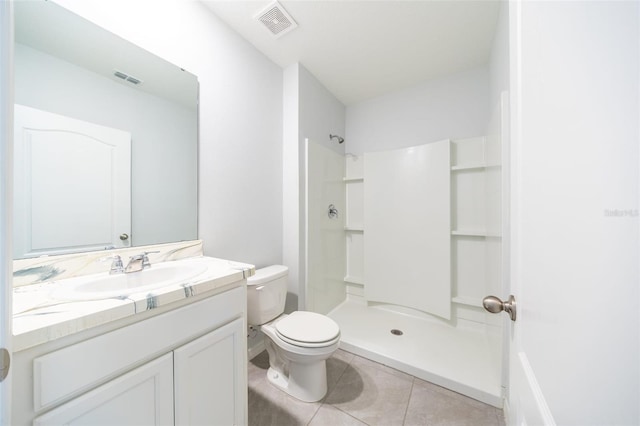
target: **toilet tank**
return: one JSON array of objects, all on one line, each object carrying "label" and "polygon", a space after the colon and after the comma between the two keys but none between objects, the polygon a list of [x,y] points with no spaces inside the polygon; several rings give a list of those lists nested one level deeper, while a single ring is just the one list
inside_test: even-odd
[{"label": "toilet tank", "polygon": [[255,275],[247,279],[247,323],[250,325],[261,325],[274,319],[284,312],[287,289],[287,285],[288,267],[281,265],[274,265],[255,270]]}]

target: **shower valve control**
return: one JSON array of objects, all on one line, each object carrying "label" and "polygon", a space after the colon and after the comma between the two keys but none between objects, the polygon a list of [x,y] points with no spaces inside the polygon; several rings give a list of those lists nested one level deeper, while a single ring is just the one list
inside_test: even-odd
[{"label": "shower valve control", "polygon": [[509,314],[511,320],[516,322],[516,303],[514,295],[510,295],[508,300],[504,302],[496,296],[488,296],[483,299],[483,306],[488,312],[493,313],[498,313],[503,311]]},{"label": "shower valve control", "polygon": [[328,208],[328,217],[331,219],[337,219],[339,215],[337,208],[332,204],[330,204]]}]

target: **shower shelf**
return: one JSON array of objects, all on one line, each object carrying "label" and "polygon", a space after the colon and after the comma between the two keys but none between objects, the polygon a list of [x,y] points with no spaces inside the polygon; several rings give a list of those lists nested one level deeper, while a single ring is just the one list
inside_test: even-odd
[{"label": "shower shelf", "polygon": [[451,233],[452,236],[461,236],[478,237],[501,238],[501,234],[478,230],[452,230]]},{"label": "shower shelf", "polygon": [[502,166],[497,164],[489,165],[482,163],[478,163],[476,164],[457,165],[451,166],[451,170],[453,171],[457,171],[472,170],[477,169],[498,168]]},{"label": "shower shelf", "polygon": [[344,177],[343,180],[343,182],[348,183],[359,182],[363,182],[365,178],[361,177]]},{"label": "shower shelf", "polygon": [[364,285],[364,282],[362,278],[351,276],[345,276],[343,279],[343,281],[348,283],[355,284]]},{"label": "shower shelf", "polygon": [[363,227],[356,227],[348,226],[343,229],[347,232],[363,233],[364,231]]},{"label": "shower shelf", "polygon": [[484,164],[469,164],[467,165],[460,165],[452,166],[451,169],[452,171],[467,170],[478,169],[482,169],[486,167],[486,165]]}]

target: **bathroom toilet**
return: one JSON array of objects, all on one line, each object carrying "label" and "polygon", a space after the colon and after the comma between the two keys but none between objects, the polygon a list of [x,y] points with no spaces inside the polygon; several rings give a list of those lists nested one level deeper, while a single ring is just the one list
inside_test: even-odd
[{"label": "bathroom toilet", "polygon": [[311,312],[301,311],[284,314],[287,285],[288,268],[279,264],[256,270],[255,275],[247,279],[247,321],[249,325],[258,326],[265,336],[265,343],[269,358],[270,367],[267,373],[268,379],[272,384],[294,397],[306,402],[314,402],[323,398],[327,391],[326,360],[338,349],[340,338],[339,326],[331,319],[323,315]]}]

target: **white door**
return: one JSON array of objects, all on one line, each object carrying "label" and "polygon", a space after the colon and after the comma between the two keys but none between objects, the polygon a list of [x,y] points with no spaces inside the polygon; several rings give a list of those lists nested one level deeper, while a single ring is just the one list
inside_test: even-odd
[{"label": "white door", "polygon": [[[12,300],[12,283],[11,279],[12,269],[11,242],[11,191],[12,151],[11,147],[13,143],[12,122],[13,99],[10,95],[12,91],[11,67],[13,62],[12,53],[13,48],[12,2],[2,1],[0,5],[0,352],[11,354]],[[7,378],[0,381],[0,425],[11,424],[11,368]],[[0,370],[7,366],[2,362],[2,355],[0,355]]]},{"label": "white door", "polygon": [[640,46],[638,2],[539,2],[519,1],[510,3],[512,146],[511,205],[512,218],[511,285],[518,304],[518,320],[511,325],[509,424],[611,425],[640,424],[640,355],[638,203],[639,193],[638,170]]},{"label": "white door", "polygon": [[125,247],[130,246],[131,208],[131,135],[127,132],[20,105],[15,105],[14,186],[14,258],[22,258],[73,252]]},{"label": "white door", "polygon": [[242,319],[238,319],[222,327],[175,350],[174,354],[175,420],[176,425],[241,425],[246,423],[247,392],[246,369],[246,354],[245,333]]},{"label": "white door", "polygon": [[76,425],[111,426],[174,425],[173,398],[173,355],[169,353],[103,385],[37,418],[33,422],[34,426],[57,425]]}]

